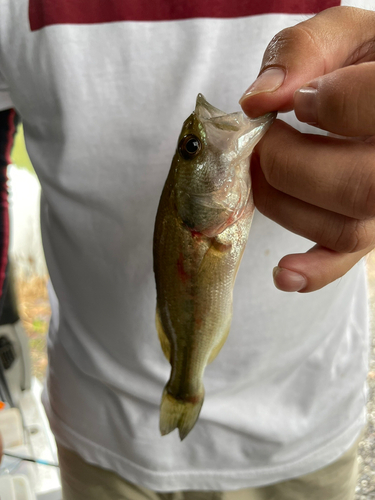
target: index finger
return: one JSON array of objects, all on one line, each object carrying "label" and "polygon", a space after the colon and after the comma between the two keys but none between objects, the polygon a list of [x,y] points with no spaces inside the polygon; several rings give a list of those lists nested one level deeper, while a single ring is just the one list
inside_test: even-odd
[{"label": "index finger", "polygon": [[306,21],[280,32],[272,39],[265,52],[260,72],[260,76],[242,97],[240,103],[245,113],[252,118],[270,111],[288,111],[293,109],[293,95],[296,90],[311,80],[334,71],[339,68],[375,59],[375,12],[349,7],[334,7],[323,12]]}]

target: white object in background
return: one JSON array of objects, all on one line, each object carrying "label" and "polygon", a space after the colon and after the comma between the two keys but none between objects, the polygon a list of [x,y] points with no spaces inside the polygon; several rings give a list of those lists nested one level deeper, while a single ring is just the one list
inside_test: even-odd
[{"label": "white object in background", "polygon": [[0,479],[0,495],[1,500],[16,500],[15,494],[15,490],[12,476],[1,476]]},{"label": "white object in background", "polygon": [[40,225],[40,200],[41,188],[37,177],[25,169],[10,165],[8,169],[9,210],[10,220],[10,248],[9,252],[16,272],[28,276],[36,274],[40,276],[45,276],[47,271],[42,244]]},{"label": "white object in background", "polygon": [[17,500],[35,500],[35,496],[34,494],[31,490],[29,482],[27,477],[23,475],[15,475],[17,476],[13,476],[13,482],[15,490]]},{"label": "white object in background", "polygon": [[22,475],[6,475],[0,477],[0,500],[35,500],[35,496],[31,490],[29,482],[26,476]]},{"label": "white object in background", "polygon": [[28,338],[23,327],[21,320],[19,320],[12,324],[0,325],[0,337],[6,337],[12,344],[15,354],[15,360],[9,368],[5,370],[5,375],[14,404],[17,406],[23,391],[31,388],[31,360],[29,348]]},{"label": "white object in background", "polygon": [[[50,429],[49,425],[41,400],[42,385],[37,379],[32,378],[31,391],[24,391],[20,400],[20,406],[25,422],[26,428],[35,430],[29,436],[32,446],[28,453],[38,458],[54,462],[58,460],[55,440]],[[59,475],[59,469],[37,464],[30,464],[32,470],[36,473],[33,477],[29,476],[29,480],[32,487],[35,492],[37,500],[62,500],[61,485]]]},{"label": "white object in background", "polygon": [[[9,448],[19,446],[23,444],[23,431],[22,420],[20,412],[17,408],[8,408],[0,411],[0,432],[2,436],[3,440],[3,448]],[[3,499],[0,495],[0,499],[3,500]],[[1,488],[0,491],[1,494]]]}]

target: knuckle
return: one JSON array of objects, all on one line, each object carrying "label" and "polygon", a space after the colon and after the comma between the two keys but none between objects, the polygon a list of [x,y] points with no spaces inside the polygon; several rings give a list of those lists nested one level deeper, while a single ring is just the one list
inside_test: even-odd
[{"label": "knuckle", "polygon": [[317,105],[318,123],[329,131],[349,137],[352,136],[363,136],[375,134],[375,125],[374,118],[375,104],[374,99],[375,93],[373,83],[375,75],[375,68],[371,65],[363,64],[343,67],[329,72],[318,79],[318,96]]},{"label": "knuckle", "polygon": [[262,169],[264,173],[266,179],[269,184],[276,189],[279,188],[281,173],[281,166],[284,162],[280,158],[280,153],[276,149],[272,149],[274,150],[269,151],[262,165]]},{"label": "knuckle", "polygon": [[364,186],[363,194],[361,197],[360,211],[362,212],[361,214],[364,218],[369,217],[375,217],[375,165],[373,165],[368,174],[367,179],[365,179]]},{"label": "knuckle", "polygon": [[[340,131],[344,133],[349,129],[354,129],[358,121],[357,106],[353,106],[353,100],[354,96],[349,94],[353,94],[353,89],[349,89],[345,92],[336,92],[332,84],[333,89],[328,89],[331,91],[327,91],[323,95],[321,106],[323,113],[323,119],[326,121],[333,121],[331,128],[337,131],[337,122],[339,123]],[[358,102],[356,98],[354,102]]]},{"label": "knuckle", "polygon": [[375,217],[375,166],[373,156],[373,151],[371,151],[370,161],[366,161],[362,156],[358,156],[362,160],[352,163],[352,174],[347,178],[345,187],[342,193],[342,203],[349,207],[350,207],[351,215],[358,219],[367,219]]},{"label": "knuckle", "polygon": [[[356,75],[350,75],[351,71],[348,71],[345,67],[345,70],[339,70],[323,78],[321,82],[318,113],[319,117],[319,122],[326,128],[337,133],[345,135],[360,135],[363,130],[363,126],[369,120],[363,116],[364,114],[364,97],[361,86]],[[369,108],[366,105],[366,116]]]},{"label": "knuckle", "polygon": [[375,227],[373,221],[366,221],[347,218],[343,223],[341,228],[335,238],[333,238],[330,248],[336,251],[344,253],[352,253],[363,250],[375,245]]},{"label": "knuckle", "polygon": [[272,133],[265,137],[264,140],[261,157],[260,156],[262,170],[267,181],[271,186],[282,191],[289,185],[294,171],[293,165],[296,161],[291,149],[285,146],[291,143],[290,131],[284,129],[284,126],[276,122],[273,129]]},{"label": "knuckle", "polygon": [[306,24],[302,23],[300,24],[286,28],[281,31],[274,36],[268,45],[265,52],[263,60],[263,65],[267,65],[277,64],[282,54],[288,54],[293,51],[298,50],[299,54],[303,48],[309,48],[310,53],[321,53],[321,49],[318,47],[318,43],[314,36],[314,33]]},{"label": "knuckle", "polygon": [[272,203],[269,196],[266,194],[262,196],[257,196],[254,192],[254,203],[258,211],[263,215],[267,217],[269,213],[270,204]]}]

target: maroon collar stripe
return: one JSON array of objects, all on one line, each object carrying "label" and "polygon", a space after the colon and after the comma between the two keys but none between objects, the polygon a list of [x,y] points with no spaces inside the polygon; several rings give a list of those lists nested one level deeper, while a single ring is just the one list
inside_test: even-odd
[{"label": "maroon collar stripe", "polygon": [[126,21],[159,21],[180,20],[194,18],[227,18],[242,17],[269,13],[314,14],[327,8],[340,5],[340,0],[223,0],[73,0],[29,0],[29,15],[31,31],[35,31],[50,25],[63,24],[93,24]]}]

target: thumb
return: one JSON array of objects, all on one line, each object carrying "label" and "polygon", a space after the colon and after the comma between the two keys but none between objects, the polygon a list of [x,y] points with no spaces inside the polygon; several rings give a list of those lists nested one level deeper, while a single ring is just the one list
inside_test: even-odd
[{"label": "thumb", "polygon": [[326,10],[310,19],[278,33],[271,41],[266,50],[263,58],[261,70],[257,79],[244,94],[240,100],[243,111],[250,117],[256,117],[271,111],[290,111],[293,107],[293,95],[295,91],[311,80],[340,68],[360,62],[369,61],[375,59],[375,46],[373,42],[375,31],[375,12],[349,7],[336,7]]},{"label": "thumb", "polygon": [[319,245],[316,245],[307,252],[303,254],[291,254],[282,258],[273,272],[275,286],[282,291],[303,293],[315,291],[320,289],[343,276],[369,252],[372,248],[368,248],[354,253],[339,253]]}]

